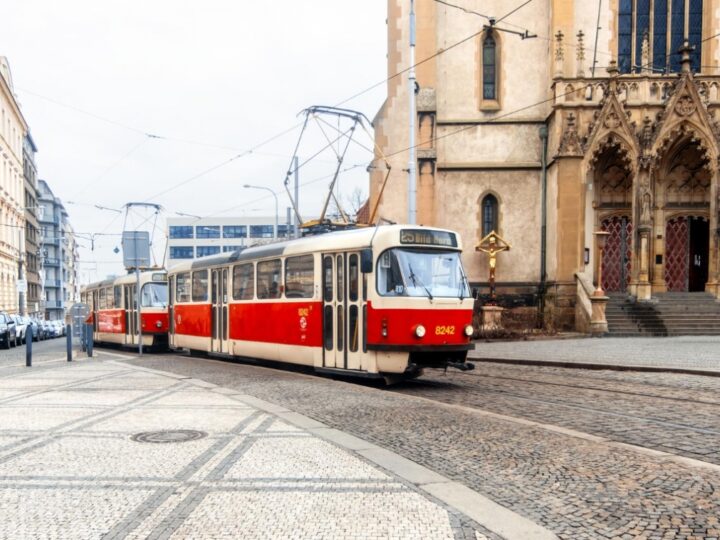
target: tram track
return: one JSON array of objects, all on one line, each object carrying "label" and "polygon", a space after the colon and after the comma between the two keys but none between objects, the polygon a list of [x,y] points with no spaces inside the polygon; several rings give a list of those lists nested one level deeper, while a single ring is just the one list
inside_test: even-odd
[{"label": "tram track", "polygon": [[[720,406],[720,400],[691,399],[660,395],[652,393],[646,393],[604,388],[605,387],[544,381],[536,379],[528,379],[524,378],[495,375],[490,375],[482,373],[464,373],[462,376],[487,379],[496,379],[512,381],[530,384],[536,384],[574,389],[578,389],[642,397],[692,404],[698,404],[716,406]],[[650,385],[659,388],[663,388],[675,390],[675,388],[665,385]]]},{"label": "tram track", "polygon": [[[482,388],[483,392],[492,394],[519,401],[547,406],[563,408],[567,410],[581,411],[595,415],[635,421],[673,430],[684,430],[700,434],[720,437],[720,430],[694,426],[652,417],[612,411],[606,409],[573,403],[569,403],[559,400],[536,398],[499,389]],[[425,379],[409,381],[402,387],[392,387],[388,390],[405,395],[421,395],[426,399],[440,403],[453,405],[457,404],[457,400],[443,399],[439,396],[425,393],[410,390],[423,386],[445,387],[445,383]],[[462,406],[482,410],[488,410],[493,412],[512,415],[505,410],[497,408],[487,408],[480,404],[465,401]],[[522,415],[529,419],[538,420],[532,415]],[[611,435],[601,430],[596,430],[606,436]],[[468,388],[464,388],[462,392],[467,392]],[[553,421],[549,423],[563,425]],[[549,422],[546,418],[542,422]]]}]

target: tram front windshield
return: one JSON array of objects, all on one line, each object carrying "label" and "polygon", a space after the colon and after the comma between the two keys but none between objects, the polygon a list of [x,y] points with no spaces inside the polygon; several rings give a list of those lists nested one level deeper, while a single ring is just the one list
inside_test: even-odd
[{"label": "tram front windshield", "polygon": [[437,297],[457,297],[464,298],[470,296],[459,253],[454,251],[423,251],[400,248],[395,248],[383,252],[378,260],[377,271],[377,285],[379,294],[386,296]]},{"label": "tram front windshield", "polygon": [[142,287],[141,304],[142,307],[167,307],[168,303],[168,288],[167,283],[147,283]]}]

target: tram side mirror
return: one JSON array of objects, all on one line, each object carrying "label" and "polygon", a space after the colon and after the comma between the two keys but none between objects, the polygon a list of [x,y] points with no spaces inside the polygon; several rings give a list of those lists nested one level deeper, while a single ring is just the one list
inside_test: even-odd
[{"label": "tram side mirror", "polygon": [[360,253],[360,268],[362,273],[371,273],[373,270],[373,262],[372,249],[363,249]]},{"label": "tram side mirror", "polygon": [[479,298],[480,294],[479,289],[476,287],[472,289],[472,297],[476,300]]}]

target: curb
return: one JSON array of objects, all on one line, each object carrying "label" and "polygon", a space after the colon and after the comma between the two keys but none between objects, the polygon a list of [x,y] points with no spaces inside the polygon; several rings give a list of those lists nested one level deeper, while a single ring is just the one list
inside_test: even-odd
[{"label": "curb", "polygon": [[479,357],[468,355],[468,358],[474,362],[511,364],[512,365],[540,366],[576,369],[601,370],[622,371],[650,372],[671,373],[716,377],[720,377],[720,371],[713,370],[673,367],[611,364],[607,364],[579,361],[553,361],[522,359],[497,358]]}]

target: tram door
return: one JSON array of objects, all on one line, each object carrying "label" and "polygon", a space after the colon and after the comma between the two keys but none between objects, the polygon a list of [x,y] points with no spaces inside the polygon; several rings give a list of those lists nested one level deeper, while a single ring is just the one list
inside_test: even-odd
[{"label": "tram door", "polygon": [[175,278],[171,276],[168,281],[168,290],[169,298],[168,307],[169,335],[168,339],[170,348],[175,348],[175,327],[174,312],[175,290]]},{"label": "tram door", "polygon": [[212,270],[211,287],[212,317],[212,347],[212,352],[229,353],[228,334],[228,272],[227,268]]},{"label": "tram door", "polygon": [[138,325],[137,308],[136,285],[126,285],[124,288],[124,299],[126,331],[125,342],[128,345],[138,345]]},{"label": "tram door", "polygon": [[359,253],[345,253],[341,254],[323,254],[322,272],[323,276],[323,367],[356,370],[364,369],[362,350],[364,341],[363,328],[363,312],[364,298],[363,283],[360,272]]}]

